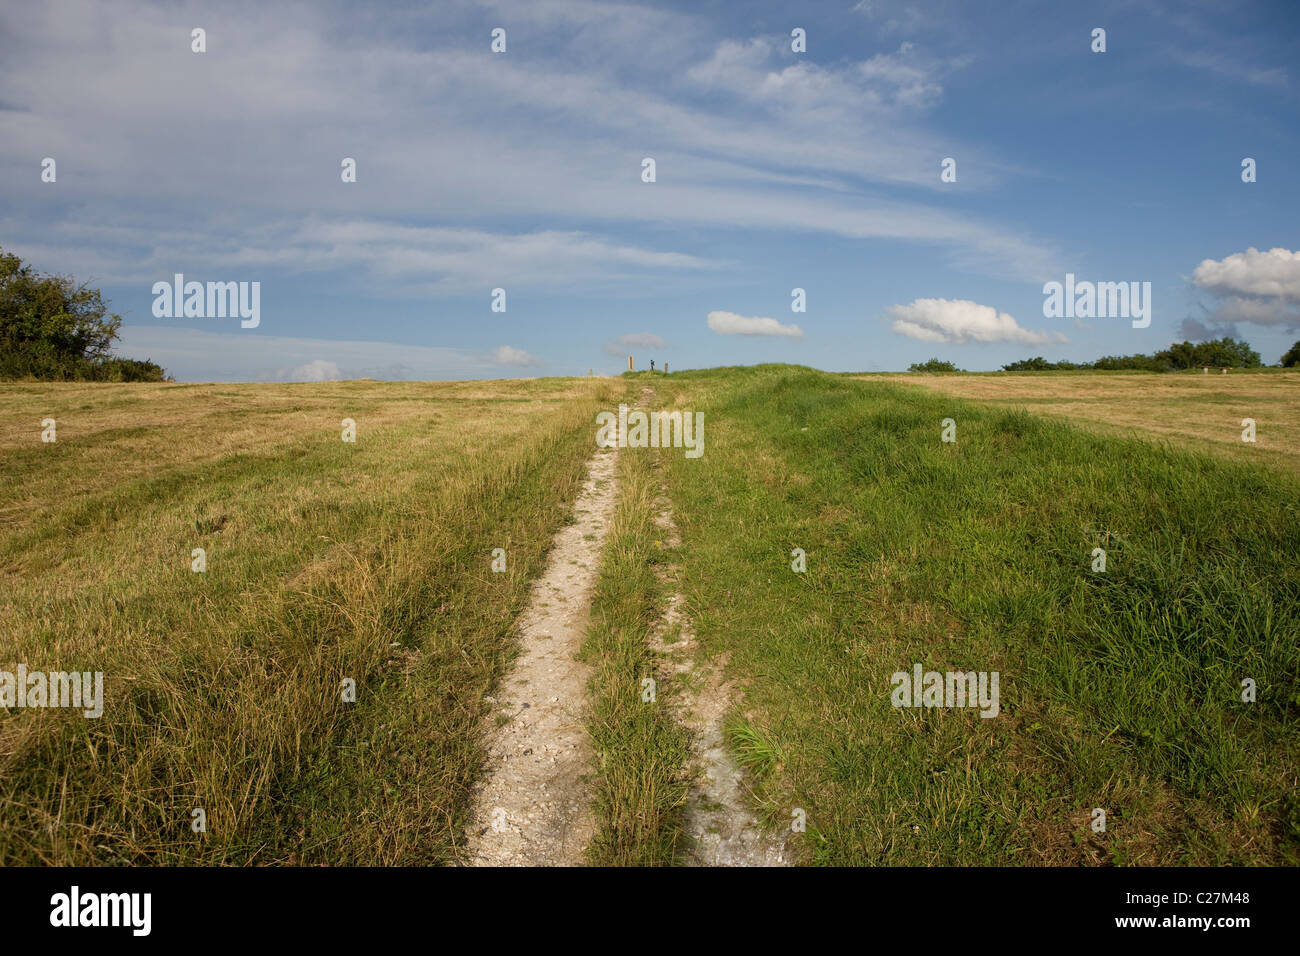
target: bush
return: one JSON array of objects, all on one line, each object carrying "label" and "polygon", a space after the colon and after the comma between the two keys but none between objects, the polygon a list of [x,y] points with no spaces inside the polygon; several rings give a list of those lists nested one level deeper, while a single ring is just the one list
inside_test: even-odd
[{"label": "bush", "polygon": [[1126,356],[1105,356],[1084,367],[1099,370],[1133,370],[1163,372],[1171,371],[1174,366],[1158,352],[1156,355],[1135,354]]},{"label": "bush", "polygon": [[1207,366],[1212,367],[1257,368],[1263,364],[1260,356],[1245,341],[1226,337],[1220,339],[1198,343],[1187,341],[1171,345],[1167,350],[1156,353],[1155,358],[1167,361],[1172,369],[1181,370]]},{"label": "bush", "polygon": [[908,372],[961,372],[965,370],[956,367],[952,362],[939,360],[936,358],[932,358],[923,363],[914,363],[909,366]]},{"label": "bush", "polygon": [[1049,362],[1044,358],[1040,356],[1025,360],[1022,360],[1001,366],[1004,371],[1033,371],[1056,370],[1058,367],[1056,363]]},{"label": "bush", "polygon": [[122,317],[110,313],[100,291],[70,278],[37,273],[17,256],[0,250],[0,378],[34,378],[42,380],[127,381],[165,381],[165,371],[155,363],[110,357],[112,343],[117,339]]}]

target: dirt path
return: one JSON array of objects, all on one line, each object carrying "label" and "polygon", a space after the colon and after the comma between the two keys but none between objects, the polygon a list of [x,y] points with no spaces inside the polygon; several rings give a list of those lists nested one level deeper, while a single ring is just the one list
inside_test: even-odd
[{"label": "dirt path", "polygon": [[512,673],[504,679],[495,701],[488,741],[488,768],[476,795],[474,821],[469,831],[466,862],[470,865],[531,866],[580,866],[594,830],[588,781],[590,747],[584,722],[589,671],[575,660],[585,635],[592,592],[599,569],[599,560],[616,501],[615,450],[601,450],[590,460],[588,478],[574,506],[575,522],[557,532],[544,575],[535,583],[528,608],[520,619],[522,651]]}]

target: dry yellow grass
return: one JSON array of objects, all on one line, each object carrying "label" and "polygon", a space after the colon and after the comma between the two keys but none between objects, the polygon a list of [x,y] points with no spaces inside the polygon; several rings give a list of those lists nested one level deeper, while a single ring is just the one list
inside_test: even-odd
[{"label": "dry yellow grass", "polygon": [[[1036,413],[1057,416],[1096,430],[1162,440],[1182,449],[1213,451],[1238,461],[1252,461],[1300,473],[1300,372],[1264,370],[1251,372],[1203,373],[1058,372],[1054,373],[900,374],[862,376],[920,386],[974,401],[1025,408]],[[1257,441],[1253,444],[1242,442],[1242,419],[1255,419]]]},{"label": "dry yellow grass", "polygon": [[[6,490],[0,526],[0,669],[104,672],[104,715],[94,720],[63,710],[0,711],[0,863],[416,863],[448,860],[463,823],[465,795],[482,759],[475,737],[483,698],[510,659],[512,624],[594,447],[594,412],[616,403],[622,384],[608,380],[421,383],[338,382],[294,385],[0,384],[0,482]],[[507,549],[507,574],[488,571],[493,547]],[[190,571],[193,548],[207,550],[207,572]],[[356,680],[356,704],[341,701],[341,679]],[[342,419],[356,420],[357,442],[341,442]],[[58,423],[55,443],[40,441],[45,417]],[[190,829],[194,808],[207,811],[206,833]]]}]

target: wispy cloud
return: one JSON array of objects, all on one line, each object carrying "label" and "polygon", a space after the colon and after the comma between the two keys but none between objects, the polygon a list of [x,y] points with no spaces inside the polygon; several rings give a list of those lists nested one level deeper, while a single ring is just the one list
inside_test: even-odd
[{"label": "wispy cloud", "polygon": [[[692,17],[623,5],[613,11],[578,3],[497,4],[500,15],[547,30],[547,46],[517,44],[504,57],[468,47],[462,37],[419,47],[412,35],[448,36],[450,24],[468,31],[483,13],[466,4],[439,8],[439,20],[409,10],[381,30],[369,19],[339,31],[320,7],[236,5],[207,17],[209,53],[196,57],[169,7],[146,0],[119,0],[99,6],[55,0],[24,11],[22,24],[0,14],[0,33],[24,38],[3,46],[0,87],[22,110],[0,143],[0,181],[23,182],[32,156],[56,155],[61,163],[60,200],[95,199],[94,212],[61,219],[47,208],[11,215],[8,240],[70,270],[97,269],[138,279],[178,254],[216,264],[248,262],[289,269],[364,266],[362,277],[391,276],[394,294],[476,287],[496,272],[514,271],[513,283],[559,284],[640,277],[649,288],[659,272],[696,273],[719,265],[685,250],[620,241],[610,235],[633,224],[673,222],[682,226],[817,231],[845,238],[880,238],[942,244],[958,266],[1035,279],[1052,271],[1049,245],[945,205],[881,200],[861,188],[870,182],[938,189],[935,162],[951,145],[922,122],[960,61],[938,59],[909,42],[888,53],[842,63],[791,62],[787,41],[769,36],[717,40]],[[122,232],[110,263],[94,242],[76,243],[65,229],[75,222]],[[480,227],[487,218],[555,222],[552,228]],[[649,153],[661,164],[658,183],[639,182],[639,159]],[[341,183],[338,166],[344,155],[357,160],[357,183]],[[638,51],[634,77],[612,51]],[[158,238],[176,230],[191,236],[187,249]]]},{"label": "wispy cloud", "polygon": [[523,350],[504,345],[488,353],[471,350],[363,340],[333,340],[160,326],[125,325],[116,350],[119,354],[158,362],[179,381],[313,381],[367,378],[412,380],[499,377],[503,368],[529,367],[541,361]]},{"label": "wispy cloud", "polygon": [[602,346],[603,351],[614,357],[624,357],[629,350],[641,348],[666,348],[668,344],[665,339],[651,332],[625,334],[611,340],[607,340]]},{"label": "wispy cloud", "polygon": [[[667,5],[607,0],[444,0],[365,13],[340,0],[232,1],[215,6],[157,0],[49,0],[0,7],[0,241],[38,267],[100,284],[128,320],[149,320],[150,285],[179,271],[196,280],[262,281],[266,331],[288,355],[262,354],[240,339],[198,357],[175,339],[177,373],[200,378],[205,360],[250,377],[501,375],[493,350],[505,340],[558,368],[612,366],[627,351],[656,356],[665,337],[694,363],[734,362],[746,336],[798,337],[792,324],[732,314],[719,336],[697,325],[713,304],[745,302],[770,315],[789,287],[807,287],[817,308],[797,317],[810,363],[899,362],[908,340],[1046,342],[1054,335],[1000,319],[1036,314],[1040,286],[1078,261],[1123,263],[1165,284],[1196,262],[1177,241],[1179,197],[1202,196],[1203,222],[1279,243],[1296,212],[1276,157],[1295,153],[1288,53],[1273,11],[1220,3],[1114,2],[1110,54],[1090,53],[1087,29],[1069,9],[1030,2],[977,11],[965,0],[865,0],[772,16],[739,3]],[[1210,303],[1197,319],[1208,331],[1250,322],[1278,337],[1296,309],[1258,291],[1190,286]],[[991,322],[917,307],[862,336],[860,317],[956,287],[1002,304]],[[369,338],[473,346],[436,353],[349,348],[313,336],[350,333],[363,320]],[[1147,135],[1118,146],[1080,130],[1078,117],[1127,117]],[[1259,154],[1261,181],[1245,188],[1221,161],[1225,142],[1237,157]],[[1162,213],[1141,241],[1114,218],[1139,206]],[[1104,330],[1063,327],[1089,351],[1109,347]],[[488,315],[490,289],[508,290],[509,313]],[[58,184],[38,181],[43,156],[58,158]],[[959,182],[940,183],[939,160],[959,159]],[[620,342],[618,329],[656,329],[656,340]],[[489,30],[508,28],[509,52],[492,54]],[[208,53],[191,53],[189,29],[207,29]],[[806,54],[791,50],[789,29],[808,27]],[[1155,174],[1165,146],[1179,150],[1180,162]],[[657,182],[640,181],[644,156],[657,160]],[[341,181],[342,158],[357,160],[357,182]],[[1222,132],[1204,136],[1206,108]]]},{"label": "wispy cloud", "polygon": [[278,372],[276,378],[286,381],[295,382],[312,382],[338,380],[346,378],[336,362],[321,359],[317,359],[294,368]]},{"label": "wispy cloud", "polygon": [[424,227],[371,219],[328,220],[314,215],[303,222],[263,223],[242,231],[217,228],[210,232],[65,222],[46,229],[44,241],[6,243],[32,261],[48,261],[59,248],[78,250],[78,262],[101,281],[144,283],[166,278],[176,271],[217,273],[226,270],[296,273],[320,271],[350,272],[387,283],[387,295],[479,293],[496,286],[551,288],[580,281],[612,282],[640,276],[724,269],[723,262],[683,254],[636,247],[584,232],[551,230],[518,234],[491,233],[473,229],[432,226]]},{"label": "wispy cloud", "polygon": [[1288,73],[1284,67],[1263,67],[1257,64],[1235,59],[1221,52],[1204,50],[1188,50],[1171,48],[1170,54],[1172,58],[1186,66],[1210,71],[1220,76],[1254,85],[1284,88],[1288,85]]}]

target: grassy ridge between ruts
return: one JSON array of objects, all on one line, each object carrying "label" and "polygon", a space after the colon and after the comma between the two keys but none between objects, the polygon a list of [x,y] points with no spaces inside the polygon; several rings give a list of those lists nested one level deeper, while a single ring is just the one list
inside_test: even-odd
[{"label": "grassy ridge between ruts", "polygon": [[[655,379],[663,406],[705,412],[708,439],[702,459],[669,455],[689,606],[704,653],[730,653],[730,670],[748,686],[732,723],[737,756],[755,772],[756,800],[772,826],[789,826],[796,809],[806,812],[805,858],[824,864],[1272,864],[1300,862],[1297,725],[1300,702],[1300,483],[1284,473],[1134,439],[1096,435],[1061,422],[886,383],[856,381],[787,365],[679,373]],[[920,663],[926,671],[1000,672],[1000,714],[986,719],[975,709],[893,707],[891,675]],[[794,548],[807,551],[807,573],[791,571]],[[956,420],[956,443],[940,441],[944,418]],[[1098,546],[1108,551],[1105,572],[1090,570]],[[1241,699],[1247,677],[1258,685],[1254,703]],[[1105,832],[1094,830],[1095,807],[1105,811]]]},{"label": "grassy ridge between ruts", "polygon": [[[466,822],[468,788],[481,768],[482,699],[512,659],[512,630],[552,537],[578,492],[593,445],[593,415],[623,394],[617,381],[545,380],[503,383],[326,383],[298,386],[5,386],[0,471],[11,493],[0,516],[0,669],[103,671],[104,714],[96,720],[62,709],[0,712],[0,864],[221,863],[436,863],[451,860]],[[41,444],[38,425],[47,414],[59,423],[56,443]],[[493,548],[506,550],[507,573],[490,572]],[[207,550],[207,572],[190,571],[193,548]],[[356,443],[340,441],[344,417],[357,422]],[[340,684],[355,680],[356,703],[343,702]],[[207,831],[194,832],[195,810],[203,810]]]},{"label": "grassy ridge between ruts", "polygon": [[683,813],[688,789],[689,736],[673,715],[671,705],[679,689],[652,648],[651,637],[668,595],[655,570],[665,564],[670,552],[655,521],[657,492],[663,481],[653,463],[660,450],[628,448],[618,452],[619,497],[604,551],[582,657],[593,669],[588,727],[593,749],[595,835],[588,859],[595,865],[668,865],[681,850]]}]

